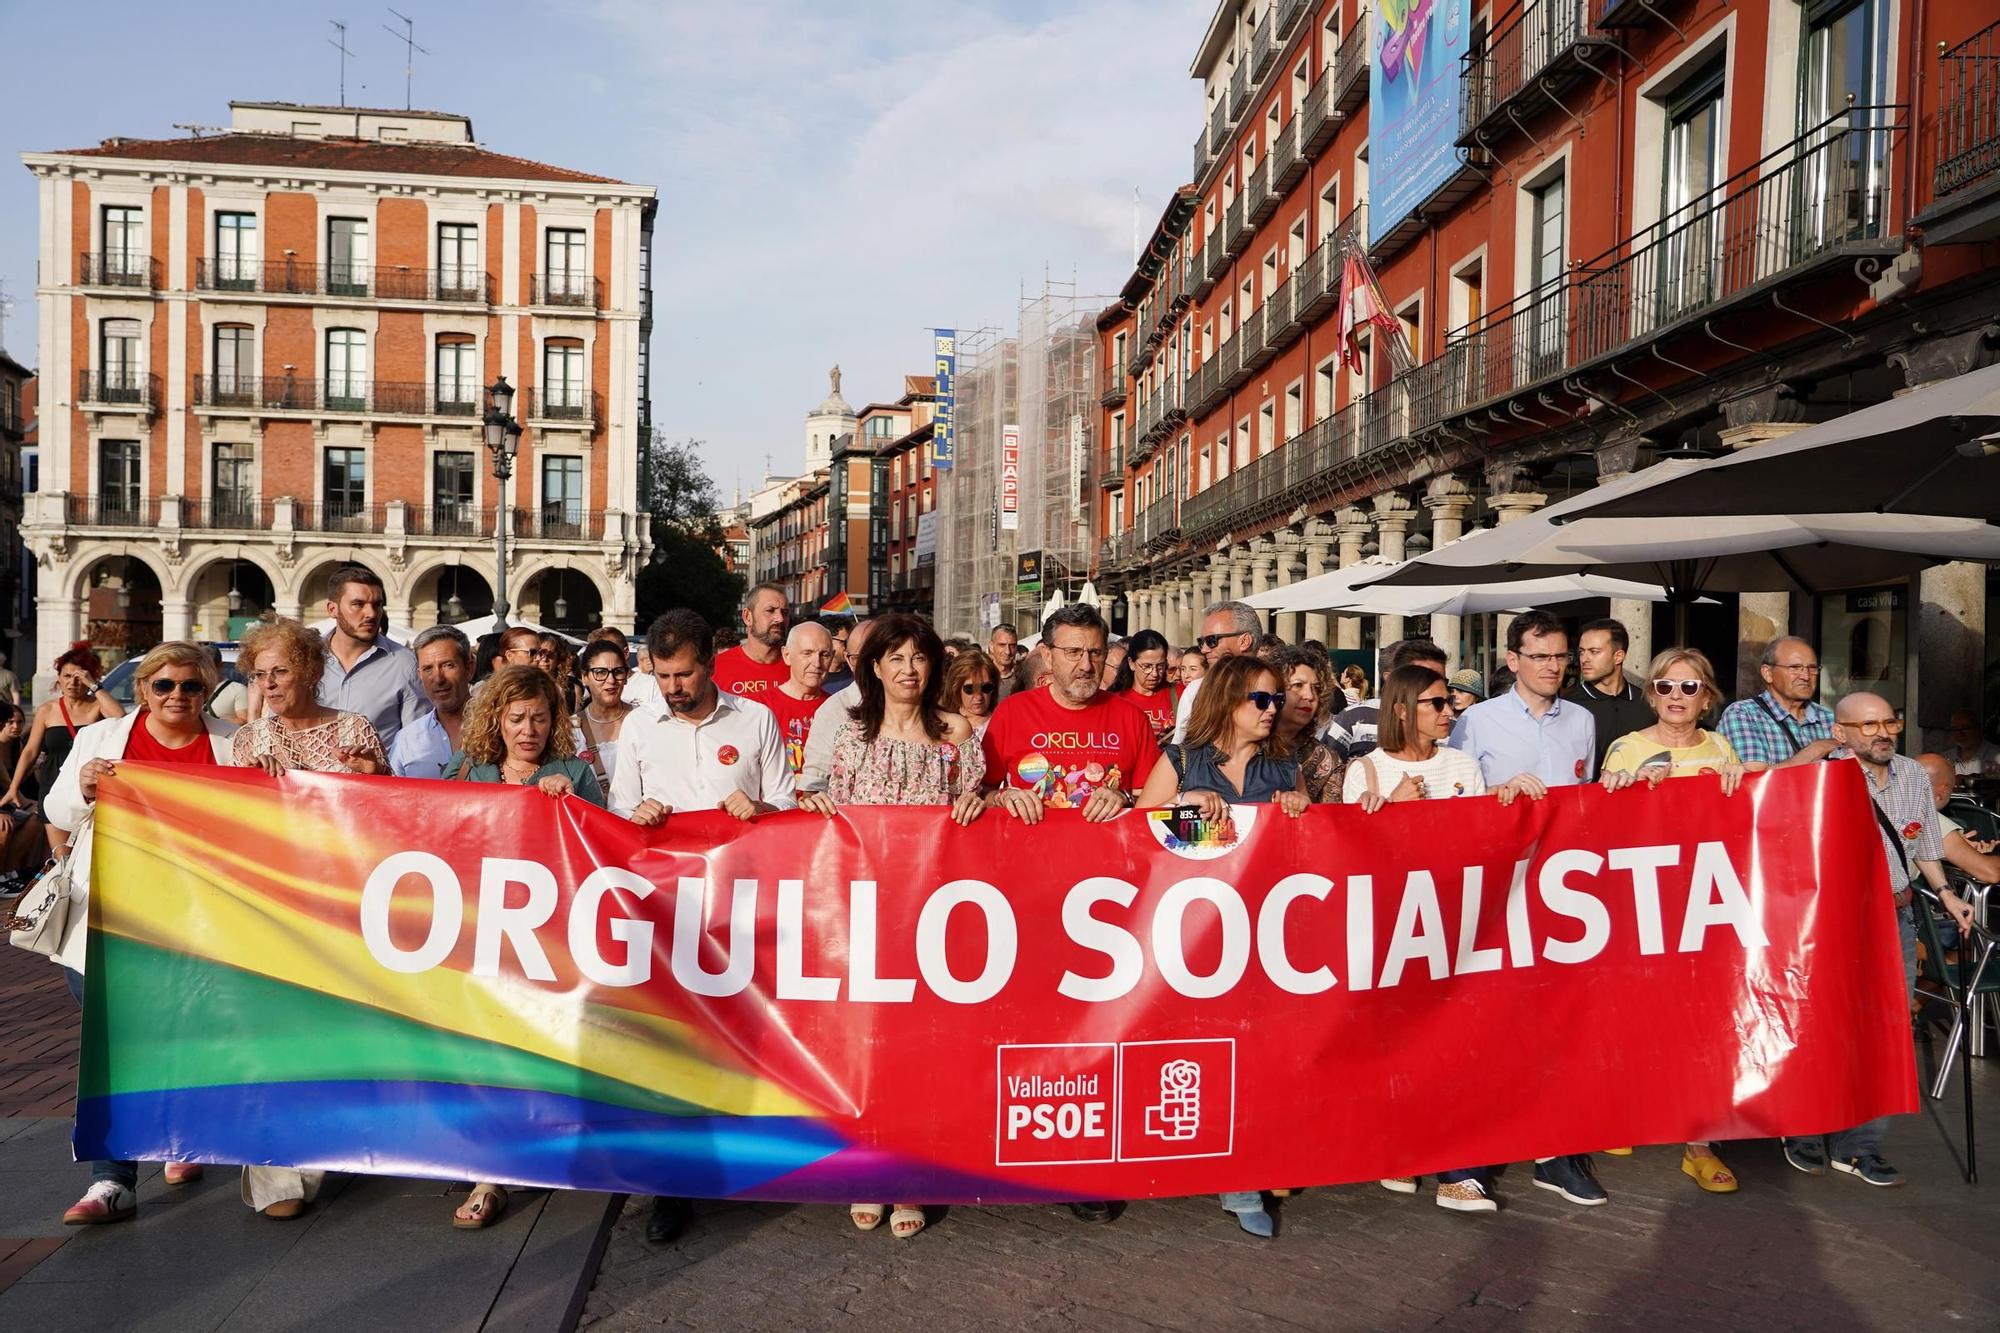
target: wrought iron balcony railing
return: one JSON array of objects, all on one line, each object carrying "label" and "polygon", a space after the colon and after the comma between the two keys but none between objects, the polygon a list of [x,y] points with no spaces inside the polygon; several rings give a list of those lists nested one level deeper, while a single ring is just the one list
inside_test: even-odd
[{"label": "wrought iron balcony railing", "polygon": [[595,423],[603,420],[600,409],[601,401],[596,393],[577,388],[539,386],[521,390],[522,402],[520,412],[521,420],[566,423]]},{"label": "wrought iron balcony railing", "polygon": [[83,370],[78,373],[77,401],[79,405],[88,408],[114,408],[137,409],[151,413],[159,404],[159,377],[135,369],[122,367],[108,370]]},{"label": "wrought iron balcony railing", "polygon": [[584,274],[560,273],[536,274],[531,278],[531,304],[538,306],[595,309],[601,308],[601,285],[595,277]]},{"label": "wrought iron balcony railing", "polygon": [[213,530],[255,532],[269,530],[273,525],[273,504],[248,495],[226,492],[215,496],[199,498],[183,498],[180,505],[180,520],[183,527]]},{"label": "wrought iron balcony railing", "polygon": [[1491,123],[1505,118],[1510,110],[1518,117],[1554,99],[1565,79],[1588,68],[1589,48],[1603,41],[1591,35],[1589,15],[1591,0],[1527,0],[1512,21],[1491,34],[1482,50],[1467,51],[1461,73],[1459,144],[1471,146]]},{"label": "wrought iron balcony railing", "polygon": [[2000,171],[2000,21],[1941,53],[1933,192],[1939,196],[1955,192]]},{"label": "wrought iron balcony railing", "polygon": [[151,528],[159,526],[159,500],[113,489],[94,495],[70,494],[65,497],[65,520],[68,525],[86,527]]},{"label": "wrought iron balcony railing", "polygon": [[209,292],[485,305],[492,303],[492,280],[485,272],[464,267],[424,268],[401,266],[303,262],[295,259],[252,261],[223,257],[196,260],[195,290]]},{"label": "wrought iron balcony railing", "polygon": [[149,255],[137,251],[118,250],[106,252],[86,252],[79,255],[77,285],[82,287],[127,289],[149,292],[159,289],[159,263]]},{"label": "wrought iron balcony railing", "polygon": [[354,376],[307,378],[287,376],[249,376],[224,374],[194,377],[193,398],[195,408],[216,411],[253,411],[476,418],[482,410],[481,389],[476,384],[448,382],[429,386],[419,382],[377,381]]}]

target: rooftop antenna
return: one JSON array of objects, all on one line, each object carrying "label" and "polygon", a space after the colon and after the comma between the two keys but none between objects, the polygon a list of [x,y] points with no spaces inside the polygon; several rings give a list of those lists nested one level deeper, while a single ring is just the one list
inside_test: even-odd
[{"label": "rooftop antenna", "polygon": [[339,105],[345,108],[345,67],[347,59],[353,54],[345,45],[346,24],[329,19],[330,25],[337,31],[336,39],[329,39],[329,43],[340,53],[340,75],[339,90],[340,96]]},{"label": "rooftop antenna", "polygon": [[391,35],[404,42],[406,49],[406,112],[413,107],[412,95],[413,59],[415,53],[433,54],[414,41],[414,20],[389,6],[387,10],[404,24],[405,31],[399,35],[388,25],[382,25]]}]

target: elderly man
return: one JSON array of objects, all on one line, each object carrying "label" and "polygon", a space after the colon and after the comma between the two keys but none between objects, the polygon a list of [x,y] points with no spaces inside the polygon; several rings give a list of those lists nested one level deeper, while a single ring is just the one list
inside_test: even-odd
[{"label": "elderly man", "polygon": [[1814,648],[1803,639],[1787,635],[1771,642],[1764,651],[1759,670],[1767,689],[1756,697],[1731,704],[1722,714],[1717,728],[1745,764],[1766,763],[1777,767],[1818,762],[1832,753],[1839,743],[1833,738],[1834,714],[1816,701],[1821,670]]},{"label": "elderly man", "polygon": [[[1842,697],[1836,705],[1831,759],[1858,761],[1872,799],[1886,876],[1894,900],[1903,959],[1905,1005],[1915,983],[1917,943],[1913,880],[1919,873],[1963,929],[1971,926],[1972,908],[1949,889],[1942,865],[1942,837],[1931,780],[1920,763],[1896,752],[1897,740],[1905,725],[1885,699],[1870,692],[1855,692]],[[1828,1167],[1878,1187],[1900,1186],[1904,1179],[1880,1152],[1886,1117],[1828,1135],[1785,1139],[1783,1152],[1787,1163],[1806,1174],[1819,1175]]]},{"label": "elderly man", "polygon": [[1970,710],[1960,709],[1951,714],[1948,724],[1947,740],[1943,748],[1943,757],[1949,761],[1958,776],[1987,776],[2000,775],[2000,746],[1986,740],[1980,732],[1977,715]]},{"label": "elderly man", "polygon": [[1996,854],[1996,842],[1975,836],[1951,815],[1949,808],[1955,792],[1957,774],[1949,755],[1927,752],[1916,757],[1930,781],[1934,803],[1937,808],[1943,860],[1981,884],[2000,884],[2000,854]]},{"label": "elderly man", "polygon": [[1019,639],[1016,629],[1010,624],[1001,623],[991,631],[987,647],[988,654],[994,662],[998,673],[1000,699],[1006,698],[1015,688],[1014,677],[1020,654]]},{"label": "elderly man", "polygon": [[1328,721],[1324,736],[1325,741],[1347,758],[1357,758],[1376,749],[1380,710],[1380,695],[1389,674],[1405,665],[1425,666],[1444,676],[1448,661],[1442,649],[1430,640],[1413,638],[1395,641],[1380,655],[1381,678],[1376,681],[1376,697],[1350,705]]},{"label": "elderly man", "polygon": [[[1209,667],[1227,657],[1253,653],[1262,627],[1257,611],[1241,601],[1225,601],[1210,605],[1205,609],[1197,642]],[[1184,690],[1177,707],[1173,740],[1176,744],[1184,743],[1187,724],[1202,683],[1198,678]],[[1146,775],[1141,773],[1137,781],[1143,783]]]},{"label": "elderly man", "polygon": [[815,715],[827,696],[822,687],[836,652],[828,628],[815,622],[800,622],[791,628],[782,653],[789,672],[787,680],[761,699],[776,717],[788,764],[795,778],[803,771],[805,752]]},{"label": "elderly man", "polygon": [[335,623],[326,635],[327,659],[317,694],[321,706],[361,714],[371,723],[385,747],[392,746],[399,730],[419,720],[432,707],[418,678],[413,653],[386,637],[385,591],[381,577],[359,564],[337,567],[328,578],[326,611]]},{"label": "elderly man", "polygon": [[784,591],[768,582],[751,588],[742,611],[742,642],[715,655],[713,681],[718,689],[766,703],[765,696],[790,677],[782,653],[791,616]]},{"label": "elderly man", "polygon": [[[802,791],[826,791],[829,778],[834,748],[840,730],[860,706],[861,694],[858,683],[850,679],[849,683],[838,691],[828,692],[815,711],[802,754],[801,767],[797,775],[797,788]],[[872,620],[864,618],[857,621],[849,632],[848,653],[850,663],[858,662],[873,624]]]},{"label": "elderly man", "polygon": [[417,634],[412,645],[419,679],[433,710],[400,731],[389,751],[391,771],[399,777],[440,779],[450,757],[459,749],[464,711],[469,698],[472,669],[472,647],[466,636],[452,625],[435,625]]}]

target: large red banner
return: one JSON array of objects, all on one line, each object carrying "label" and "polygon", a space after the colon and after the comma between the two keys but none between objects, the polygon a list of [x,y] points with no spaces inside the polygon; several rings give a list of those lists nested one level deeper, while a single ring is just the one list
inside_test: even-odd
[{"label": "large red banner", "polygon": [[[187,776],[122,764],[99,817],[90,1022],[109,1069],[83,1088],[80,1150],[387,1170],[584,1187],[809,1200],[1122,1198],[1351,1181],[1638,1144],[1829,1131],[1915,1107],[1915,1077],[1893,909],[1868,798],[1853,764],[1826,764],[1753,777],[1732,797],[1706,778],[1623,792],[1560,790],[1542,802],[1458,799],[1359,809],[1241,807],[1221,835],[1140,810],[1094,826],[1065,811],[1030,829],[997,811],[960,830],[942,809],[851,809],[838,817],[675,815],[653,830],[532,791],[335,777]],[[174,1050],[177,1031],[228,1036],[228,1043]]]}]

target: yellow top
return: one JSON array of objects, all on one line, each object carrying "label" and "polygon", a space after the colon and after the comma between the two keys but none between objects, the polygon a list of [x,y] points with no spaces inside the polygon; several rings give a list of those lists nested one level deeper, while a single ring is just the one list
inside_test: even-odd
[{"label": "yellow top", "polygon": [[1649,739],[1641,732],[1628,733],[1614,742],[1607,754],[1602,767],[1604,772],[1629,772],[1643,776],[1652,766],[1666,766],[1670,777],[1689,776],[1718,772],[1722,765],[1741,763],[1730,742],[1720,733],[1700,730],[1695,744],[1684,747],[1669,747]]}]

